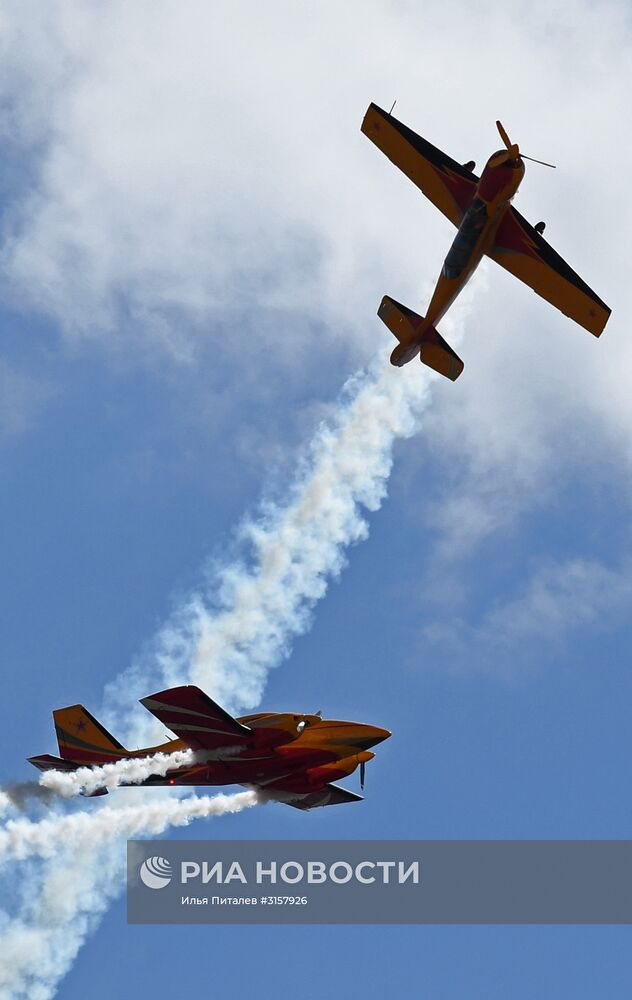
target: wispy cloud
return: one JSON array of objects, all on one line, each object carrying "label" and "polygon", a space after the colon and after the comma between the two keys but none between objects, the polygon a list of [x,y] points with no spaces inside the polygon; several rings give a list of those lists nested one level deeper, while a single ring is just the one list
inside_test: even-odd
[{"label": "wispy cloud", "polygon": [[13,437],[26,431],[31,427],[54,392],[52,385],[44,380],[36,378],[18,369],[0,356],[0,437]]},{"label": "wispy cloud", "polygon": [[632,607],[632,566],[628,561],[613,567],[598,561],[575,558],[557,563],[550,561],[535,572],[521,594],[503,603],[496,603],[484,613],[479,621],[473,623],[459,617],[438,620],[424,628],[424,639],[440,648],[446,661],[458,665],[467,664],[467,668],[489,672],[511,672],[521,669],[543,649],[556,649],[573,635],[589,629],[609,629],[629,614]]},{"label": "wispy cloud", "polygon": [[[612,320],[599,344],[490,263],[487,291],[477,296],[478,323],[463,350],[467,368],[457,390],[437,401],[429,436],[452,478],[439,540],[441,558],[468,551],[535,503],[580,447],[572,441],[584,428],[631,466],[630,346],[619,324],[630,308],[625,257],[611,250],[631,221],[624,175],[602,157],[616,134],[621,159],[631,139],[619,130],[632,80],[622,41],[631,28],[620,3],[537,4],[538,15],[492,4],[450,4],[421,12],[416,6],[353,2],[310,19],[283,3],[269,4],[265,22],[248,17],[230,4],[192,2],[188,18],[167,2],[135,7],[115,2],[102,11],[89,4],[18,5],[5,20],[5,71],[0,83],[13,133],[27,152],[38,141],[27,194],[22,187],[9,208],[2,250],[6,295],[55,319],[68,337],[124,347],[127,359],[145,359],[148,352],[189,360],[200,343],[211,344],[223,366],[241,371],[230,392],[234,404],[265,381],[262,372],[292,368],[306,379],[317,357],[365,363],[381,333],[372,307],[385,289],[417,307],[421,282],[434,276],[451,238],[450,226],[358,131],[367,101],[399,98],[398,115],[458,158],[484,160],[498,140],[492,123],[500,115],[525,148],[559,163],[557,173],[531,164],[516,203],[529,219],[545,218],[550,241],[608,301],[617,290]],[[463,80],[477,82],[477,113],[463,116]],[[359,22],[372,59],[354,61]],[[441,101],[418,103],[438,78],[443,79]],[[547,115],[534,97],[534,79],[551,100]],[[445,78],[446,46],[459,70]],[[392,51],[397,51],[397,93],[393,93]],[[562,442],[550,432],[562,422],[568,432]],[[520,63],[531,65],[529,77],[514,72]],[[280,44],[293,31],[297,45]],[[591,54],[577,65],[576,50]],[[418,38],[428,40],[420,60]],[[481,62],[482,46],[494,54]]]}]

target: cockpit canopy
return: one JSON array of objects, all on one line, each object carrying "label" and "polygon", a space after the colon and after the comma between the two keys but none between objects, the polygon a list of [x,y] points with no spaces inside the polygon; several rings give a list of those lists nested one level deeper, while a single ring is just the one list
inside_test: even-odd
[{"label": "cockpit canopy", "polygon": [[452,245],[447,255],[443,268],[443,275],[451,280],[459,277],[467,263],[471,254],[488,219],[486,205],[482,200],[476,196],[464,215]]}]

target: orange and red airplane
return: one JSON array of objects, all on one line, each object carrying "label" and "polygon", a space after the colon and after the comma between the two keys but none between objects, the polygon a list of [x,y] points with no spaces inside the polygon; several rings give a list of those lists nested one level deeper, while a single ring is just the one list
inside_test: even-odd
[{"label": "orange and red airplane", "polygon": [[496,123],[505,147],[490,157],[480,178],[474,172],[474,160],[461,165],[372,102],[360,128],[386,155],[459,230],[446,258],[426,315],[422,317],[388,296],[384,296],[377,313],[399,342],[390,359],[393,365],[402,366],[419,354],[422,362],[453,381],[461,374],[464,366],[462,361],[436,330],[436,326],[465,285],[485,254],[532,288],[538,294],[597,337],[601,334],[611,311],[543,238],[544,221],[532,226],[510,205],[525,173],[524,159],[534,159],[520,154],[518,145],[511,143],[501,123]]},{"label": "orange and red airplane", "polygon": [[[141,703],[178,737],[161,745],[134,751],[127,750],[80,704],[52,712],[61,757],[46,754],[29,758],[29,762],[42,771],[53,769],[68,771],[161,753],[168,754],[187,749],[195,751],[195,763],[145,779],[143,785],[214,785],[241,784],[263,791],[266,797],[303,809],[362,800],[362,796],[331,783],[352,774],[360,765],[360,782],[363,789],[365,764],[376,755],[369,749],[392,735],[386,729],[359,723],[321,719],[320,715],[261,713],[235,719],[195,686],[182,686],[163,691],[142,699]],[[93,794],[102,794],[108,791],[104,788]]]}]

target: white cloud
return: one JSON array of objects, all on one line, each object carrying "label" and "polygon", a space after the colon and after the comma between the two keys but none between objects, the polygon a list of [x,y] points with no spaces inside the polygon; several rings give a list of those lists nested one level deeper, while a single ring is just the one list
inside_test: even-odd
[{"label": "white cloud", "polygon": [[213,341],[220,362],[256,369],[260,382],[278,367],[307,372],[316,360],[330,356],[345,366],[365,361],[378,343],[390,346],[374,310],[385,289],[419,309],[451,238],[451,228],[358,130],[369,99],[387,105],[397,96],[399,117],[458,158],[483,162],[498,142],[493,123],[498,115],[528,153],[558,162],[557,173],[531,164],[517,201],[526,217],[546,219],[550,240],[615,309],[601,342],[597,342],[490,263],[462,349],[467,369],[456,387],[447,386],[433,414],[432,437],[451,468],[461,470],[453,484],[454,510],[446,509],[445,553],[460,549],[465,526],[471,539],[497,529],[537,496],[557,465],[583,450],[580,434],[604,439],[630,458],[630,343],[625,321],[630,302],[621,237],[631,223],[624,168],[632,143],[622,128],[632,76],[623,41],[629,34],[625,6],[615,3],[508,6],[450,3],[430,9],[409,3],[327,3],[309,9],[278,0],[265,6],[189,3],[21,4],[4,13],[5,63],[1,87],[5,102],[4,130],[37,154],[30,191],[10,207],[5,226],[3,265],[7,294],[55,318],[67,336],[122,346],[134,356],[159,347],[180,360],[194,357],[197,344]]},{"label": "white cloud", "polygon": [[612,567],[596,560],[576,558],[557,563],[551,561],[534,572],[519,596],[502,603],[497,603],[484,614],[480,623],[472,624],[459,618],[438,621],[424,629],[425,638],[431,643],[439,644],[452,662],[491,672],[510,672],[514,668],[524,669],[527,660],[534,661],[534,650],[546,648],[549,653],[551,644],[555,650],[574,633],[590,630],[608,629],[629,615],[632,604],[632,566],[627,562]]},{"label": "white cloud", "polygon": [[[598,342],[493,264],[488,264],[470,293],[474,308],[461,349],[467,369],[456,386],[442,385],[429,418],[427,437],[445,471],[446,492],[437,505],[437,561],[457,562],[532,506],[547,503],[573,471],[590,465],[591,475],[617,476],[628,492],[632,452],[632,342],[627,335],[630,296],[623,236],[632,223],[624,165],[632,156],[632,138],[623,128],[632,73],[627,55],[630,27],[624,3],[583,3],[484,5],[353,2],[307,8],[272,0],[263,16],[257,4],[113,2],[106,7],[79,2],[17,5],[3,12],[4,66],[0,80],[4,132],[29,152],[29,191],[11,204],[6,216],[2,261],[6,295],[55,319],[67,337],[123,347],[133,359],[157,352],[182,360],[195,357],[198,345],[212,343],[220,368],[238,369],[240,382],[230,382],[230,406],[286,371],[301,380],[324,358],[348,371],[389,340],[374,312],[384,290],[423,311],[431,287],[453,230],[358,130],[369,99],[388,105],[397,96],[397,115],[458,158],[483,162],[498,142],[493,123],[498,116],[527,152],[559,164],[556,172],[530,164],[516,203],[527,218],[547,220],[547,238],[613,307],[613,317]],[[235,439],[249,441],[237,425]],[[451,337],[450,317],[441,327]]]},{"label": "white cloud", "polygon": [[[178,324],[169,318],[169,308],[184,309],[190,322],[254,306],[299,309],[362,329],[381,293],[371,288],[377,268],[403,274],[405,286],[424,279],[423,263],[437,270],[444,247],[427,244],[440,233],[447,244],[450,229],[358,132],[367,101],[399,96],[398,113],[457,154],[483,156],[496,141],[489,104],[501,112],[524,141],[561,152],[559,128],[533,105],[547,89],[557,92],[561,117],[578,101],[577,87],[569,88],[564,60],[576,38],[562,46],[543,35],[536,18],[529,25],[495,9],[419,11],[416,5],[323,4],[314,15],[283,2],[269,3],[263,18],[255,5],[141,3],[99,7],[86,3],[15,6],[6,24],[7,54],[19,50],[5,72],[4,91],[21,136],[45,141],[40,175],[28,201],[16,207],[14,236],[7,245],[9,278],[69,331],[87,336],[119,324],[125,314],[179,351]],[[464,114],[460,101],[474,77],[481,110]],[[507,72],[530,53],[538,83]],[[494,57],[487,66],[477,43],[488,32]],[[454,64],[448,67],[442,42],[453,35]],[[595,32],[587,6],[583,33]],[[504,79],[499,110],[498,77]]]}]

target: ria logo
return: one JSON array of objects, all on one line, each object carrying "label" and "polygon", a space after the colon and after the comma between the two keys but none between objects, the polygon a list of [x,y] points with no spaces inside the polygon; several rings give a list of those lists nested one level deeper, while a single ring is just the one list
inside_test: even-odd
[{"label": "ria logo", "polygon": [[160,889],[168,885],[172,877],[172,868],[170,863],[166,859],[159,857],[152,857],[147,859],[141,864],[139,873],[141,880],[147,888]]}]

